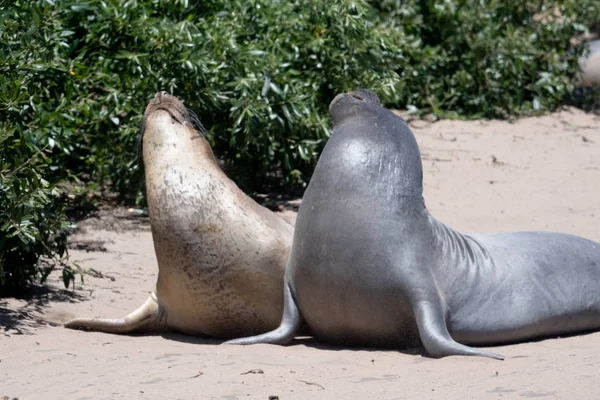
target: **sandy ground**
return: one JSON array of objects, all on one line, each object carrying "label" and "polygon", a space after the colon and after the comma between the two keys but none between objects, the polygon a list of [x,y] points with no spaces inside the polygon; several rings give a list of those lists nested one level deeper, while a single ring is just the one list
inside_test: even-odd
[{"label": "sandy ground", "polygon": [[[495,348],[507,357],[505,361],[454,356],[439,360],[422,357],[420,353],[327,347],[308,340],[299,340],[289,347],[258,345],[246,347],[221,346],[215,341],[172,334],[149,336],[122,336],[64,329],[60,323],[74,316],[121,316],[140,305],[154,286],[157,269],[150,232],[145,218],[125,218],[126,212],[120,211],[82,222],[80,232],[73,237],[71,255],[82,267],[94,269],[109,277],[86,277],[85,286],[73,292],[62,289],[57,274],[51,276],[49,285],[25,300],[0,299],[0,397],[27,399],[274,399],[341,398],[382,399],[511,399],[515,398],[600,399],[600,333]],[[425,175],[425,197],[428,208],[438,218],[462,232],[484,232],[523,230],[549,230],[569,232],[600,241],[600,117],[570,109],[544,117],[523,119],[514,124],[503,122],[412,121],[413,129],[422,149]]]}]

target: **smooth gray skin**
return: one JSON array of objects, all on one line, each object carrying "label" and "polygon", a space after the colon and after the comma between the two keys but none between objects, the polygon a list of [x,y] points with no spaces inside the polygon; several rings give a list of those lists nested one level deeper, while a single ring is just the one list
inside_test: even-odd
[{"label": "smooth gray skin", "polygon": [[403,348],[423,345],[429,356],[472,355],[503,359],[500,355],[465,345],[493,345],[523,341],[534,338],[596,330],[600,328],[600,244],[573,235],[545,232],[526,232],[480,235],[459,233],[434,219],[426,209],[422,195],[422,167],[420,153],[413,134],[402,119],[379,105],[377,98],[365,96],[363,91],[337,96],[330,107],[335,129],[319,160],[300,207],[286,277],[284,314],[279,328],[266,334],[227,342],[233,344],[273,343],[282,345],[292,341],[303,319],[317,340],[337,344]]}]

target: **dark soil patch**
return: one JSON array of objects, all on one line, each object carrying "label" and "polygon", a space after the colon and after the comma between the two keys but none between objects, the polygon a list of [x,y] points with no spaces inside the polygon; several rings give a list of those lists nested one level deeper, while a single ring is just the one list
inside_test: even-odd
[{"label": "dark soil patch", "polygon": [[107,242],[106,241],[94,240],[75,240],[71,239],[68,244],[68,249],[82,250],[88,252],[107,252],[107,248],[103,245]]}]

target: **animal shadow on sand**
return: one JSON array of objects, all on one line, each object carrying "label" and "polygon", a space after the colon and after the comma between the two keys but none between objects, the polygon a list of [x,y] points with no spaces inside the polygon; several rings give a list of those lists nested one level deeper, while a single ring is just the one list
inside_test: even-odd
[{"label": "animal shadow on sand", "polygon": [[[390,348],[363,347],[357,346],[334,345],[332,344],[320,343],[313,338],[308,336],[298,336],[293,342],[286,346],[277,346],[282,347],[302,346],[321,350],[338,351],[356,351],[369,352],[392,351],[401,353],[407,355],[429,357],[422,347],[402,349]],[[222,345],[226,340],[197,336],[192,336],[171,332],[166,332],[161,334],[164,339],[174,341],[191,344],[212,345]],[[226,345],[227,347],[238,348],[246,346],[230,345]]]},{"label": "animal shadow on sand", "polygon": [[[298,336],[288,345],[284,346],[274,345],[280,347],[303,346],[320,350],[337,351],[383,352],[381,351],[396,352],[410,356],[418,356],[430,359],[435,359],[425,351],[424,347],[405,348],[367,347],[322,343],[309,336]],[[164,339],[179,342],[200,345],[222,345],[226,340],[211,338],[212,337],[190,336],[173,332],[165,332],[160,334]],[[483,347],[492,348],[506,346],[517,345],[525,343],[536,343],[543,342],[547,340],[555,340],[566,339],[571,337],[582,336],[597,333],[596,331],[585,331],[585,332],[537,337],[522,341],[517,341],[498,344],[491,344]],[[514,355],[510,358],[525,358],[530,357],[525,355]],[[225,345],[229,347],[246,347],[242,345]],[[147,334],[140,334],[141,336],[148,335],[152,335],[152,332]]]},{"label": "animal shadow on sand", "polygon": [[44,315],[48,307],[55,303],[63,303],[67,302],[72,303],[83,301],[86,297],[81,293],[48,285],[35,285],[24,294],[18,297],[0,298],[0,329],[11,334],[30,334],[35,328],[46,325],[58,325],[44,319]]}]

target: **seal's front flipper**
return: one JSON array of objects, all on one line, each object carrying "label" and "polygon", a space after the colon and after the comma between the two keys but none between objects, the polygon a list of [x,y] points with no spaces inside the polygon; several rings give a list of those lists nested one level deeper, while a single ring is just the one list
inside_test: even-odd
[{"label": "seal's front flipper", "polygon": [[450,335],[447,328],[441,304],[427,300],[419,300],[413,305],[413,309],[418,327],[421,340],[425,349],[430,356],[437,358],[453,355],[480,356],[487,357],[499,360],[504,360],[504,356],[494,353],[480,350],[457,343]]},{"label": "seal's front flipper", "polygon": [[78,329],[85,329],[109,333],[118,333],[122,334],[143,331],[148,331],[159,330],[165,327],[164,314],[154,293],[153,292],[143,305],[123,318],[111,319],[81,318],[76,318],[64,324],[65,328]]},{"label": "seal's front flipper", "polygon": [[289,286],[286,281],[284,292],[284,308],[282,320],[278,328],[270,332],[255,336],[231,340],[223,343],[226,344],[234,344],[243,345],[263,343],[285,345],[290,343],[296,335],[299,329],[301,322],[301,318],[300,313],[291,293]]}]

